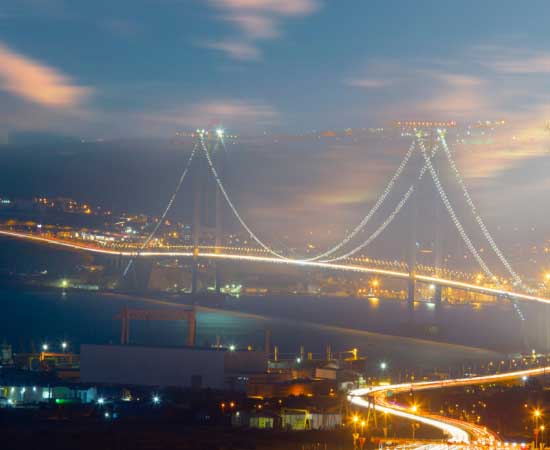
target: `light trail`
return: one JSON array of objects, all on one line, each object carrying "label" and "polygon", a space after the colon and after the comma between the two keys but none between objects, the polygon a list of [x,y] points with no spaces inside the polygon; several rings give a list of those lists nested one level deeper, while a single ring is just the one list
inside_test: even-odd
[{"label": "light trail", "polygon": [[[217,259],[296,266],[350,272],[380,275],[406,280],[410,279],[410,274],[407,272],[368,267],[366,266],[307,261],[288,259],[281,259],[276,257],[207,252],[199,252],[198,257],[208,259]],[[193,251],[122,251],[96,247],[79,243],[70,242],[50,237],[39,236],[12,231],[0,230],[0,236],[2,236],[55,245],[70,249],[108,255],[134,258],[139,257],[193,257]],[[550,299],[529,294],[488,287],[444,278],[417,274],[414,278],[418,281],[433,284],[437,284],[447,287],[471,291],[484,294],[514,298],[520,300],[550,304]]]},{"label": "light trail", "polygon": [[550,373],[550,367],[544,367],[490,375],[467,378],[409,383],[370,387],[352,390],[347,399],[353,404],[363,408],[373,408],[384,413],[426,424],[442,431],[449,436],[450,440],[455,443],[468,443],[483,442],[490,445],[499,443],[497,435],[485,427],[454,419],[430,414],[413,413],[406,407],[390,403],[386,399],[388,391],[394,393],[435,389],[439,389],[507,381],[525,377],[538,376]]}]

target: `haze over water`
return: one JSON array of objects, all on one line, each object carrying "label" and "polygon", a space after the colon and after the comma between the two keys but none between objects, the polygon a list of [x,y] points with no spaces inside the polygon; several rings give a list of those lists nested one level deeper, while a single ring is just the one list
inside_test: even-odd
[{"label": "haze over water", "polygon": [[[509,304],[490,304],[477,309],[467,306],[445,306],[438,311],[428,304],[417,304],[414,319],[415,326],[410,325],[406,303],[389,300],[379,300],[302,297],[249,297],[232,300],[229,311],[215,311],[207,308],[198,312],[198,345],[213,345],[218,335],[224,345],[233,344],[244,349],[248,344],[260,349],[264,343],[264,333],[267,328],[272,331],[272,344],[279,345],[281,357],[292,357],[298,354],[300,345],[304,345],[306,351],[321,355],[329,343],[332,347],[334,354],[357,346],[373,366],[383,359],[396,367],[445,367],[471,361],[479,361],[498,358],[498,354],[494,352],[423,340],[388,336],[412,334],[416,330],[431,330],[433,339],[506,353],[517,352],[532,347],[545,352],[544,333],[539,332],[546,327],[537,305],[524,306],[523,310],[531,327],[526,327],[526,338],[521,332],[521,322]],[[120,323],[113,318],[124,304],[134,307],[155,308],[167,307],[158,302],[118,295],[71,291],[64,294],[60,291],[28,290],[24,288],[1,287],[0,291],[3,307],[9,302],[12,312],[0,316],[1,338],[6,338],[18,351],[30,349],[31,341],[37,346],[46,341],[53,346],[63,339],[68,339],[75,350],[82,343],[119,343]],[[186,325],[180,322],[133,322],[131,330],[132,343],[144,345],[181,345],[185,343]],[[20,330],[24,327],[29,331],[22,340]],[[446,329],[445,333],[436,333],[436,329]],[[529,320],[538,315],[538,322]]]}]

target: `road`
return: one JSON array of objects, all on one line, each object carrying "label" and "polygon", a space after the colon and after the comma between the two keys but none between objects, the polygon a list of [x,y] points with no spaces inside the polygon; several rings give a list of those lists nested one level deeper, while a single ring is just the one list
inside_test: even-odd
[{"label": "road", "polygon": [[431,389],[442,389],[463,386],[500,382],[542,375],[550,372],[550,367],[536,368],[476,377],[397,384],[356,389],[350,392],[348,399],[351,403],[362,408],[374,407],[377,411],[424,424],[441,430],[454,445],[466,444],[470,446],[487,446],[491,448],[497,448],[504,447],[498,435],[485,427],[451,418],[435,415],[427,411],[420,411],[390,402],[387,397],[389,392],[395,393],[426,390]]},{"label": "road", "polygon": [[[220,259],[237,261],[299,266],[329,270],[353,272],[386,276],[406,280],[410,280],[410,273],[401,271],[389,270],[349,264],[340,264],[325,262],[306,261],[295,259],[282,259],[274,257],[227,253],[209,251],[198,253],[198,257],[208,259]],[[112,249],[84,243],[64,240],[53,237],[4,230],[0,230],[0,236],[25,240],[32,242],[54,245],[70,249],[100,254],[133,258],[139,257],[147,258],[170,257],[193,257],[193,251],[172,251],[168,250],[160,251],[129,251]],[[491,295],[501,296],[526,301],[532,301],[546,304],[550,304],[550,299],[526,293],[483,286],[445,278],[416,274],[415,279],[420,282],[432,284],[438,284],[443,286]]]}]

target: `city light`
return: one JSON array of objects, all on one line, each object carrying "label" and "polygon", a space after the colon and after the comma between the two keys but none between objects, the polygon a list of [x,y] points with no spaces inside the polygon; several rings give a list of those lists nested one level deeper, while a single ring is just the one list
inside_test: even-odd
[{"label": "city light", "polygon": [[159,404],[160,402],[160,397],[158,395],[154,395],[152,398],[153,404]]},{"label": "city light", "polygon": [[380,368],[381,370],[385,370],[387,367],[387,363],[385,362],[381,362],[380,364]]},{"label": "city light", "polygon": [[229,349],[232,353],[233,352],[236,350],[236,346],[233,344],[232,343],[229,347]]},{"label": "city light", "polygon": [[103,397],[99,397],[97,401],[97,402],[99,405],[103,405],[105,403],[105,399]]},{"label": "city light", "polygon": [[42,350],[44,351],[48,351],[49,347],[50,346],[46,343],[42,344]]},{"label": "city light", "polygon": [[[340,271],[374,274],[404,279],[408,279],[410,274],[402,271],[381,269],[363,266],[344,264],[337,264],[329,262],[307,262],[300,260],[274,258],[264,256],[229,254],[210,252],[203,252],[198,255],[203,258],[270,263],[275,264],[285,264]],[[35,241],[49,243],[64,247],[100,254],[115,255],[133,258],[139,254],[140,257],[164,257],[168,256],[181,257],[192,257],[194,253],[183,251],[123,251],[85,246],[77,243],[68,242],[22,233],[0,230],[0,235],[13,237]],[[550,304],[550,299],[535,295],[503,289],[488,287],[451,279],[418,274],[415,279],[424,282],[430,282],[439,283],[445,286],[460,289],[469,290],[490,295],[506,296],[520,300],[532,301],[546,304]]]},{"label": "city light", "polygon": [[67,349],[68,345],[69,344],[65,341],[64,340],[61,344],[62,350],[65,351]]}]

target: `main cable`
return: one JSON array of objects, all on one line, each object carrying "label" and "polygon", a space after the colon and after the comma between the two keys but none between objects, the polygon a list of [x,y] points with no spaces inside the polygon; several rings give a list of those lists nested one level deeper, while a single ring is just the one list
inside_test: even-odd
[{"label": "main cable", "polygon": [[[161,225],[164,221],[174,202],[177,195],[178,194],[190,168],[197,149],[198,149],[198,144],[195,144],[184,169],[176,186],[175,190],[172,195],[159,220],[152,231],[141,246],[139,251],[143,251],[156,234]],[[133,257],[128,263],[123,273],[123,277],[126,276],[133,263]]]},{"label": "main cable", "polygon": [[[406,192],[396,207],[384,222],[362,243],[353,249],[342,255],[326,260],[321,261],[324,262],[333,262],[349,258],[350,257],[366,247],[384,231],[386,227],[390,225],[408,201],[415,190],[415,183],[413,183]],[[421,181],[428,168],[427,164],[425,162],[419,173],[417,182]],[[431,151],[430,160],[435,157],[438,147],[434,146]]]},{"label": "main cable", "polygon": [[462,190],[467,203],[470,207],[475,219],[486,239],[497,256],[517,284],[523,287],[523,282],[517,273],[513,269],[508,261],[494,240],[477,210],[472,198],[470,195],[463,178],[460,173],[445,139],[445,134],[442,130],[438,130],[439,137],[448,161]]},{"label": "main cable", "polygon": [[436,171],[427,153],[422,140],[422,135],[419,133],[417,137],[421,151],[430,172],[432,179],[441,198],[455,226],[470,252],[479,264],[483,271],[492,278],[496,277],[489,268],[473,244],[471,240],[465,231],[454,210],[442,186]]}]

